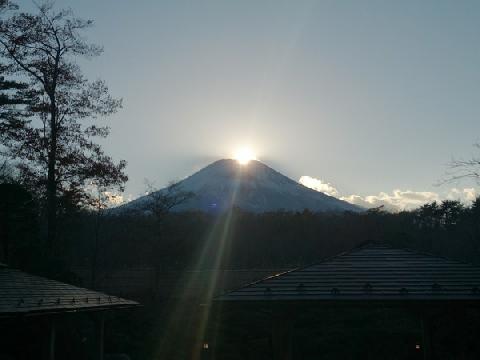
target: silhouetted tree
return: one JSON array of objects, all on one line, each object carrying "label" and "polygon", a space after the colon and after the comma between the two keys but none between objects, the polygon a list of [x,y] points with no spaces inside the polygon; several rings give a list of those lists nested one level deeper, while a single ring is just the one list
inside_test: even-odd
[{"label": "silhouetted tree", "polygon": [[83,75],[75,60],[80,57],[91,57],[100,55],[103,48],[86,42],[82,33],[92,25],[92,21],[77,18],[68,10],[55,11],[50,3],[38,6],[38,12],[34,14],[16,12],[9,18],[0,22],[0,48],[5,64],[4,73],[19,79],[25,79],[34,102],[27,107],[30,117],[2,119],[0,125],[1,142],[8,148],[10,156],[20,160],[18,167],[22,179],[33,187],[44,189],[43,196],[46,202],[48,228],[47,233],[49,248],[54,248],[57,224],[57,197],[62,196],[75,205],[90,201],[89,193],[84,188],[94,179],[106,187],[117,186],[121,189],[128,176],[124,175],[125,161],[115,163],[91,138],[109,135],[109,128],[85,121],[114,113],[121,107],[121,101],[111,97],[104,82],[100,80],[89,82]]},{"label": "silhouetted tree", "polygon": [[117,196],[98,184],[93,183],[91,192],[92,196],[92,200],[91,207],[95,213],[94,228],[94,238],[92,254],[91,273],[91,285],[92,289],[96,289],[96,284],[98,261],[100,241],[100,235],[101,222],[105,213],[105,210],[110,206],[116,202]]},{"label": "silhouetted tree", "polygon": [[4,159],[0,160],[0,184],[10,183],[14,182],[14,172],[13,168],[7,159]]},{"label": "silhouetted tree", "polygon": [[146,204],[146,210],[160,223],[164,221],[168,213],[175,207],[182,204],[193,196],[193,193],[182,190],[180,184],[175,182],[170,183],[165,189],[158,189],[152,184],[147,182],[147,190],[148,196]]},{"label": "silhouetted tree", "polygon": [[6,11],[7,10],[14,10],[18,8],[18,6],[13,2],[9,0],[0,0],[0,14]]},{"label": "silhouetted tree", "polygon": [[172,182],[165,189],[157,189],[151,184],[147,182],[148,195],[145,208],[149,216],[153,219],[154,223],[153,232],[154,232],[153,241],[153,264],[155,271],[154,285],[153,292],[153,296],[156,298],[158,286],[158,280],[162,265],[161,259],[163,250],[167,248],[170,252],[175,245],[166,238],[165,233],[165,225],[167,217],[174,207],[180,205],[192,197],[192,193],[182,190],[179,183]]},{"label": "silhouetted tree", "polygon": [[443,200],[440,206],[441,221],[442,225],[446,228],[451,228],[459,222],[463,214],[464,210],[464,205],[460,201],[450,200]]},{"label": "silhouetted tree", "polygon": [[[17,184],[11,183],[4,183],[0,185],[0,236],[1,252],[3,260],[8,263],[10,260],[12,249],[18,248],[23,233],[30,231],[31,223],[35,216],[35,208],[33,199],[30,193]],[[35,234],[29,234],[31,238]],[[31,252],[34,253],[32,246]]]},{"label": "silhouetted tree", "polygon": [[[476,182],[480,182],[480,155],[470,157],[469,159],[456,159],[451,161],[449,165],[449,169],[450,169],[444,182],[450,182],[462,179],[472,179]],[[476,149],[480,151],[480,142],[473,145]]]},{"label": "silhouetted tree", "polygon": [[463,216],[463,220],[459,225],[468,229],[467,233],[469,237],[469,240],[473,243],[473,247],[476,254],[480,255],[480,197],[477,197],[472,203],[470,208],[465,209]]},{"label": "silhouetted tree", "polygon": [[[17,117],[28,116],[29,113],[18,108],[19,106],[31,104],[31,99],[28,90],[28,85],[24,83],[8,80],[6,80],[4,76],[0,76],[0,119],[6,119],[11,118],[12,120]],[[3,74],[4,68],[0,65],[0,75]]]}]

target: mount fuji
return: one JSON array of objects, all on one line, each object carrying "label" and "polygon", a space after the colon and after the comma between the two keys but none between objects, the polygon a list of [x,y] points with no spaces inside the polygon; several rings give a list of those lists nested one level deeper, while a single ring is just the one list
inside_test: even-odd
[{"label": "mount fuji", "polygon": [[[315,190],[306,187],[278,172],[258,160],[252,160],[244,166],[234,159],[221,159],[209,165],[181,181],[177,185],[180,190],[192,193],[192,197],[185,202],[175,207],[173,211],[184,211],[197,210],[209,212],[221,212],[233,207],[237,207],[246,211],[258,213],[274,211],[302,211],[307,209],[313,212],[327,212],[362,211],[362,208]],[[138,211],[147,210],[149,204],[152,200],[151,195],[146,195],[119,207],[114,212],[122,210],[126,211],[133,210]],[[163,188],[160,192],[167,192]]]}]

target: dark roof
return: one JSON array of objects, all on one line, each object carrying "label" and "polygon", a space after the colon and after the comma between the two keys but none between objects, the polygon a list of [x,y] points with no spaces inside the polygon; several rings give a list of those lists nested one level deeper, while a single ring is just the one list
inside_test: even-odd
[{"label": "dark roof", "polygon": [[346,252],[313,265],[272,276],[217,297],[213,301],[307,301],[311,300],[336,302],[358,300],[377,301],[394,300],[398,301],[451,300],[465,300],[478,302],[480,298],[480,267],[406,249],[396,249],[384,245],[372,244]]},{"label": "dark roof", "polygon": [[74,286],[68,284],[29,274],[15,269],[5,267],[0,267],[0,317],[25,314],[26,315],[44,313],[51,313],[81,311],[95,311],[116,308],[132,307],[140,305],[137,302]]}]

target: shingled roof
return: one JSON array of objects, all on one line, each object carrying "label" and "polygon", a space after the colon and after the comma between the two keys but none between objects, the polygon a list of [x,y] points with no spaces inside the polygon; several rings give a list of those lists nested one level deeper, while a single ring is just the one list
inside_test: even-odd
[{"label": "shingled roof", "polygon": [[413,301],[458,300],[479,302],[480,298],[480,267],[406,249],[398,249],[379,244],[371,244],[341,254],[312,265],[272,276],[217,297],[214,301],[236,302],[241,301],[260,301],[264,302],[275,301],[376,301]]},{"label": "shingled roof", "polygon": [[3,265],[0,268],[0,317],[20,315],[30,315],[46,313],[55,313],[81,311],[95,311],[116,308],[134,307],[139,305],[137,302],[79,287],[37,276],[32,275]]}]

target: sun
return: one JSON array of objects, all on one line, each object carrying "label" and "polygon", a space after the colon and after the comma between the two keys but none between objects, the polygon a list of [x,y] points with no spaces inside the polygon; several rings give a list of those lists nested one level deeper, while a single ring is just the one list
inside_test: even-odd
[{"label": "sun", "polygon": [[256,156],[252,149],[250,148],[245,147],[237,150],[234,154],[234,158],[239,164],[244,165],[248,164],[251,160],[256,160]]}]

